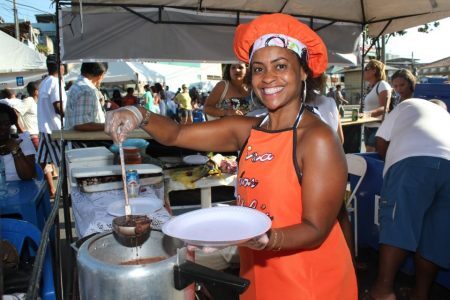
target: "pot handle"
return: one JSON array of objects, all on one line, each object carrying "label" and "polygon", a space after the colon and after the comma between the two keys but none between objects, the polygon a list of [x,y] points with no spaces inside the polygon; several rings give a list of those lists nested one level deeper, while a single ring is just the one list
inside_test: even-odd
[{"label": "pot handle", "polygon": [[181,290],[194,282],[204,283],[206,285],[211,285],[223,287],[234,291],[241,295],[246,290],[250,283],[250,281],[246,279],[230,274],[215,270],[206,267],[186,260],[184,263],[174,266],[174,285],[177,290]]}]

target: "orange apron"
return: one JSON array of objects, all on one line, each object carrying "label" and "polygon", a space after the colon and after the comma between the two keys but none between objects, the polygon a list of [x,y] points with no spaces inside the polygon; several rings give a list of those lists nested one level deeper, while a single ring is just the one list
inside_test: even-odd
[{"label": "orange apron", "polygon": [[[240,248],[240,270],[241,276],[250,280],[251,284],[248,289],[240,298],[247,300],[263,300],[268,299],[297,300],[332,299],[346,300],[357,299],[357,283],[350,253],[340,227],[337,221],[328,237],[321,246],[313,250],[297,251],[257,251],[244,247]],[[302,207],[300,170],[296,162],[295,150],[297,127],[302,115],[303,108],[293,127],[285,130],[270,131],[259,128],[252,129],[248,140],[242,149],[239,160],[239,164],[237,197],[239,205],[255,208],[271,217],[273,229],[301,223]]]}]

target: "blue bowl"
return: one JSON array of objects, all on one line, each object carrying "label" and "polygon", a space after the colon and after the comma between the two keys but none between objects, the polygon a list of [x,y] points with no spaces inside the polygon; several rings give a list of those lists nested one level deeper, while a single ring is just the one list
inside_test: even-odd
[{"label": "blue bowl", "polygon": [[[126,147],[134,147],[138,148],[144,151],[149,144],[149,142],[143,139],[127,139],[123,142],[123,146]],[[109,147],[109,149],[114,153],[118,153],[119,151],[118,145],[114,144]]]}]

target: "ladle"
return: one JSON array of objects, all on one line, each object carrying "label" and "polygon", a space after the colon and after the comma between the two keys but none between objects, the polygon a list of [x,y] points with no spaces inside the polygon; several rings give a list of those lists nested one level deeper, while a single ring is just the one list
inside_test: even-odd
[{"label": "ladle", "polygon": [[129,202],[126,178],[124,155],[122,143],[119,143],[119,151],[122,179],[125,201],[125,216],[117,217],[113,219],[112,225],[114,238],[121,244],[128,247],[136,247],[142,245],[148,238],[150,234],[150,230],[151,220],[145,215],[131,215],[131,207]]}]

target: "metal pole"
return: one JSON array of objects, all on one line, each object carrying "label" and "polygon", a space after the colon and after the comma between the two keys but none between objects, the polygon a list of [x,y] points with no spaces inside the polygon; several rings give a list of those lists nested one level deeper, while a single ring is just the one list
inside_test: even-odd
[{"label": "metal pole", "polygon": [[19,25],[18,14],[16,6],[16,2],[17,1],[13,0],[13,11],[14,15],[15,29],[15,35],[16,39],[20,41],[20,34]]},{"label": "metal pole", "polygon": [[363,39],[362,43],[361,62],[361,74],[360,93],[360,100],[359,105],[360,103],[360,110],[358,111],[362,112],[364,108],[363,94],[364,90],[364,75],[365,55],[365,42],[366,40],[365,25],[362,25],[362,29]]}]

